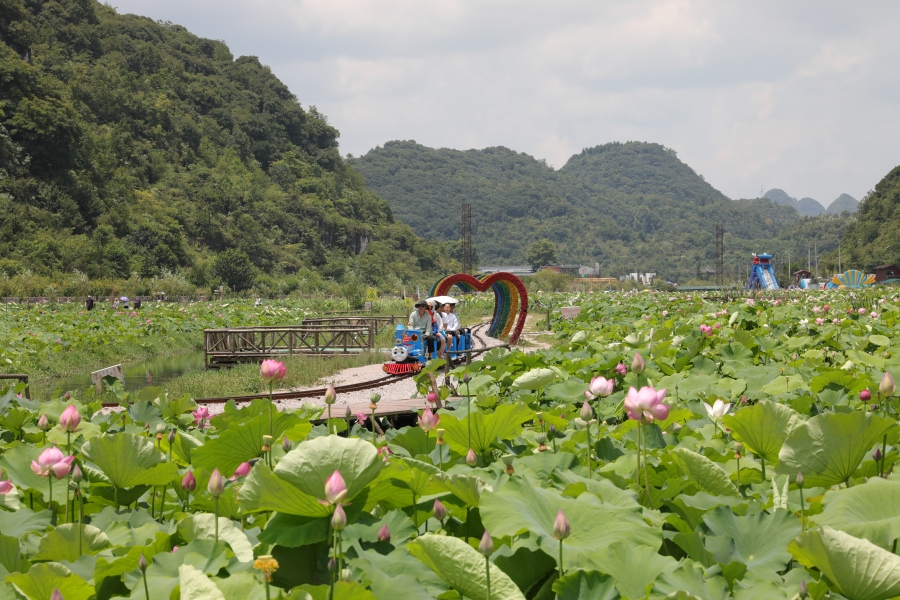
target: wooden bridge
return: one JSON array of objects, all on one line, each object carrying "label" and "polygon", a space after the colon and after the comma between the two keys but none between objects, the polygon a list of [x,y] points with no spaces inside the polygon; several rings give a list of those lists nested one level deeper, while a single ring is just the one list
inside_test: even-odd
[{"label": "wooden bridge", "polygon": [[209,369],[249,362],[260,362],[265,359],[296,355],[334,356],[355,354],[375,350],[375,337],[381,328],[392,325],[398,319],[402,321],[402,317],[351,317],[330,317],[305,319],[299,326],[277,326],[243,327],[204,330],[205,367]]}]

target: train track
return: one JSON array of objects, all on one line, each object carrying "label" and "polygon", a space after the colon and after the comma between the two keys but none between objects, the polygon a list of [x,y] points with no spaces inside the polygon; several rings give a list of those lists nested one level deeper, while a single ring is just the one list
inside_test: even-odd
[{"label": "train track", "polygon": [[[378,388],[398,382],[411,377],[414,373],[398,375],[390,375],[376,379],[333,387],[337,394]],[[275,401],[325,397],[326,387],[303,390],[274,392],[271,397]],[[248,402],[263,398],[269,398],[268,392],[250,395],[194,399],[195,403],[199,405],[210,405],[223,404],[233,399],[236,403]],[[481,347],[472,349],[480,353],[505,345],[488,346],[478,331],[488,325],[487,321],[471,328],[472,336],[480,343]],[[103,403],[103,407],[119,407],[119,403]]]}]

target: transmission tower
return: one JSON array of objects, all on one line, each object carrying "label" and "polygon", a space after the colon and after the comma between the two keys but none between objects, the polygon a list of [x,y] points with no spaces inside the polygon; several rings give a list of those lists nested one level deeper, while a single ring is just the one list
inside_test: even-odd
[{"label": "transmission tower", "polygon": [[471,274],[473,270],[472,241],[471,203],[462,203],[462,241],[461,245],[462,255],[462,270],[464,273]]},{"label": "transmission tower", "polygon": [[724,273],[723,250],[723,226],[717,223],[716,228],[716,286],[724,286]]}]

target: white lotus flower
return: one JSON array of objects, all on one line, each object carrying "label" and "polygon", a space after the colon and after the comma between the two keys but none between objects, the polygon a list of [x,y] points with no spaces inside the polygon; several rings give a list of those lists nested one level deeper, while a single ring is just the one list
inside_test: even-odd
[{"label": "white lotus flower", "polygon": [[704,405],[709,416],[712,420],[717,421],[721,419],[724,415],[728,413],[732,406],[732,403],[724,403],[721,399],[717,399],[712,406],[706,403]]}]

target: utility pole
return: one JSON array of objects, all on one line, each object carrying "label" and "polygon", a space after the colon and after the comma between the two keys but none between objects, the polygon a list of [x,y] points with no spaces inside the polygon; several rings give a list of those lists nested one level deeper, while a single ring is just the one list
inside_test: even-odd
[{"label": "utility pole", "polygon": [[839,249],[838,247],[839,253],[839,266],[838,273],[842,273],[841,252],[841,243],[839,238]]},{"label": "utility pole", "polygon": [[815,240],[814,245],[815,265],[816,273],[816,277],[818,280],[819,274],[818,269],[818,265],[817,244],[817,240]]},{"label": "utility pole", "polygon": [[808,242],[807,246],[808,254],[807,267],[807,271],[811,271],[811,260],[810,249],[810,245]]},{"label": "utility pole", "polygon": [[791,250],[789,247],[788,252],[788,277],[791,282],[793,282],[793,278],[791,268]]}]

